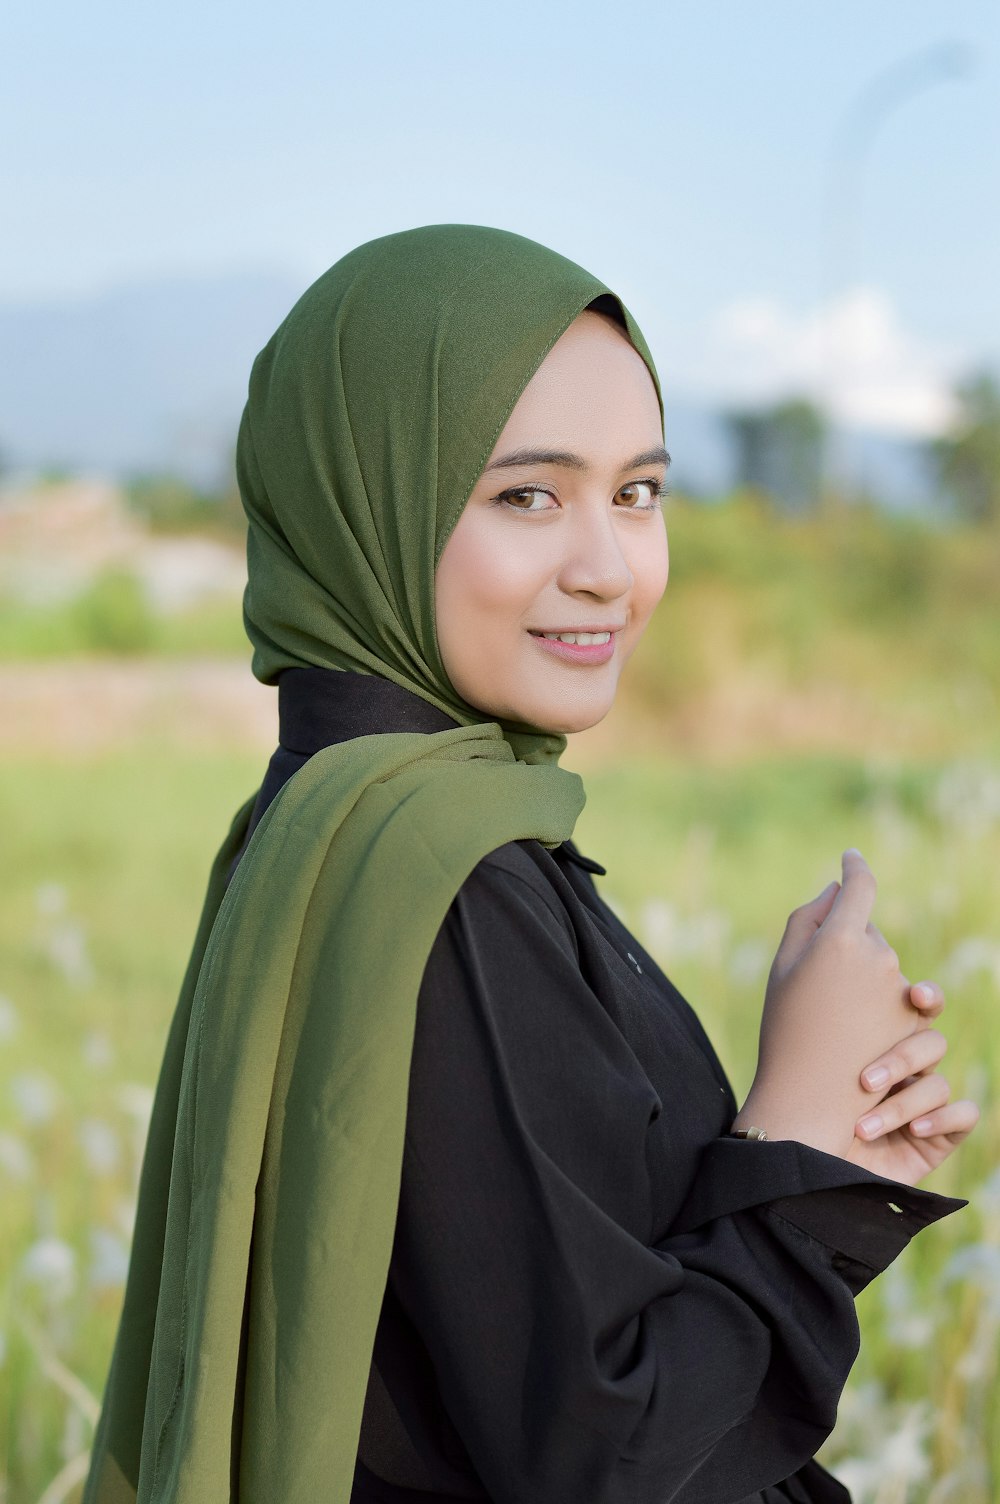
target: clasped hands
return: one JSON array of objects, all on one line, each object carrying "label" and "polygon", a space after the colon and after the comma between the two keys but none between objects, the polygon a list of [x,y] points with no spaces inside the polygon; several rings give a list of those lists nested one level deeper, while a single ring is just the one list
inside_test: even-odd
[{"label": "clasped hands", "polygon": [[848,1160],[889,1179],[913,1186],[952,1153],[976,1126],[980,1112],[971,1100],[950,1101],[950,1087],[938,1069],[948,1046],[944,1035],[932,1025],[944,1008],[943,990],[934,982],[909,983],[901,973],[896,953],[870,920],[876,893],[875,878],[861,854],[853,849],[843,853],[843,883],[832,882],[819,896],[792,913],[770,972],[761,1025],[757,1072],[749,1094],[732,1127],[761,1126],[770,1139],[792,1138]]}]

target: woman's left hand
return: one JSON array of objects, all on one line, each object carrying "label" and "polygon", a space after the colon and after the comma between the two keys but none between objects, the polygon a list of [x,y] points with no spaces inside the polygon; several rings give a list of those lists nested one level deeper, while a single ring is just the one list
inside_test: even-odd
[{"label": "woman's left hand", "polygon": [[910,1001],[922,1017],[915,1031],[863,1070],[860,1081],[866,1090],[882,1095],[872,1109],[857,1121],[854,1143],[847,1158],[872,1172],[914,1186],[949,1156],[976,1126],[980,1109],[971,1100],[950,1101],[950,1085],[936,1070],[948,1047],[944,1035],[926,1022],[938,1018],[944,1007],[944,993],[935,982],[923,982],[910,986]]}]

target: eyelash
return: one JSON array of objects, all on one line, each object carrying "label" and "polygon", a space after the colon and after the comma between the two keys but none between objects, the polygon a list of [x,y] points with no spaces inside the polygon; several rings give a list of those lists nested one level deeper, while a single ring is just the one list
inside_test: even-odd
[{"label": "eyelash", "polygon": [[[655,477],[643,477],[624,484],[619,490],[632,486],[647,485],[652,493],[652,499],[649,505],[626,507],[621,510],[643,514],[653,513],[660,508],[665,497],[670,494],[670,486]],[[541,515],[526,508],[513,505],[507,498],[539,493],[553,495],[549,489],[540,485],[529,484],[507,489],[491,499],[494,503],[507,505],[510,510],[528,515]],[[553,509],[541,509],[548,512]]]}]

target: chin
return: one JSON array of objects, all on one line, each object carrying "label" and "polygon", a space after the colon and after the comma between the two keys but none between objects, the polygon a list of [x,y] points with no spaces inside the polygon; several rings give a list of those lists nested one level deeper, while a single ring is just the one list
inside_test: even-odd
[{"label": "chin", "polygon": [[609,708],[597,714],[577,719],[570,725],[564,725],[559,728],[562,734],[569,735],[585,731],[596,725],[606,717]]},{"label": "chin", "polygon": [[568,712],[561,717],[553,717],[550,710],[527,710],[517,712],[517,718],[527,724],[535,726],[540,730],[554,734],[569,735],[586,730],[598,724],[609,712],[613,704],[613,700],[605,704],[583,708],[576,713]]}]

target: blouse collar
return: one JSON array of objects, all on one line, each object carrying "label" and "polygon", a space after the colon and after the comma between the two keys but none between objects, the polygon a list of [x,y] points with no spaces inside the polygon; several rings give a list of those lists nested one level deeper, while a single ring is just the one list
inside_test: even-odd
[{"label": "blouse collar", "polygon": [[392,681],[370,674],[313,667],[285,669],[278,677],[279,743],[288,750],[309,757],[327,745],[369,734],[413,731],[431,733],[454,728],[460,723],[412,691]]},{"label": "blouse collar", "polygon": [[[278,680],[279,746],[306,759],[327,746],[362,735],[411,731],[431,733],[455,728],[459,723],[414,692],[390,680],[373,675],[348,671],[312,667],[284,669]],[[589,872],[605,875],[605,867],[581,854],[570,839],[559,848],[575,863]]]}]

